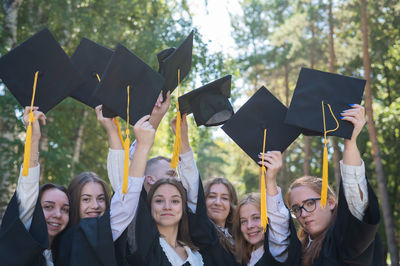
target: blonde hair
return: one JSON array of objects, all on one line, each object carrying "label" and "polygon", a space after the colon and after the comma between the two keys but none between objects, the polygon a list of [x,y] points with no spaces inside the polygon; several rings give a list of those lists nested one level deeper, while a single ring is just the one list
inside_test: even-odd
[{"label": "blonde hair", "polygon": [[240,216],[240,211],[241,207],[247,204],[251,204],[255,206],[260,211],[260,193],[250,193],[245,195],[239,202],[234,213],[233,220],[233,234],[235,241],[235,254],[237,262],[247,265],[250,259],[252,251],[253,251],[255,246],[249,243],[244,237],[241,231]]},{"label": "blonde hair", "polygon": [[[332,201],[335,203],[335,207],[332,211],[333,217],[328,227],[320,234],[309,244],[310,234],[300,227],[297,234],[300,241],[302,245],[302,265],[312,265],[317,257],[318,257],[321,251],[325,237],[326,233],[333,222],[336,215],[337,197],[332,189],[328,184],[328,189],[327,193],[328,201]],[[290,198],[291,191],[295,188],[306,186],[318,194],[321,194],[322,186],[322,179],[320,178],[309,176],[304,176],[295,180],[290,186],[286,195],[286,200],[290,209],[291,205]]]}]

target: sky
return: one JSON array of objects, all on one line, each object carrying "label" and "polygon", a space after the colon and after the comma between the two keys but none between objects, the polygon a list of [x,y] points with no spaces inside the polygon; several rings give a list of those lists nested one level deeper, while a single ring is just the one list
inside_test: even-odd
[{"label": "sky", "polygon": [[206,40],[209,45],[210,52],[216,52],[221,51],[226,54],[233,55],[235,54],[235,44],[233,38],[231,37],[232,27],[231,28],[229,13],[234,14],[240,14],[241,8],[237,0],[189,0],[188,2],[193,13],[192,21],[194,25],[203,37],[205,42]]}]

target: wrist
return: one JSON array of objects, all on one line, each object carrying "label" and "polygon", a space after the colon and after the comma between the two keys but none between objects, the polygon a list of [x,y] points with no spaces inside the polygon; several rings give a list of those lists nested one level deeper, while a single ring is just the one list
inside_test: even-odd
[{"label": "wrist", "polygon": [[357,148],[357,144],[356,140],[352,140],[351,138],[351,140],[345,139],[344,142],[344,149],[346,150],[350,149]]},{"label": "wrist", "polygon": [[146,153],[148,154],[152,146],[152,143],[151,145],[138,142],[137,143],[137,147],[136,145],[135,153],[137,152],[142,153]]}]

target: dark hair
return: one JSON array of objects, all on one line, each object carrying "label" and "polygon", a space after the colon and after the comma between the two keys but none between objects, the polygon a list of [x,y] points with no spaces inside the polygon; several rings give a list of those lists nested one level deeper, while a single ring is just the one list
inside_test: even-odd
[{"label": "dark hair", "polygon": [[[44,193],[44,192],[53,189],[57,189],[65,193],[68,199],[68,202],[71,206],[71,198],[66,188],[63,186],[51,183],[46,183],[39,187],[39,200],[40,202],[42,197]],[[65,229],[61,232],[55,237],[51,246],[51,250],[53,258],[57,257],[55,256],[58,244],[58,240],[65,230],[69,226],[70,222],[71,212],[69,212],[69,221]]]},{"label": "dark hair", "polygon": [[176,180],[171,178],[162,178],[155,182],[151,187],[148,193],[147,198],[147,204],[149,209],[151,210],[151,202],[155,192],[160,186],[168,184],[176,187],[180,194],[182,199],[182,216],[179,222],[178,227],[178,231],[177,240],[181,242],[192,250],[195,251],[198,249],[192,242],[190,237],[188,219],[188,215],[186,211],[187,202],[187,198],[186,191],[182,184]]},{"label": "dark hair", "polygon": [[[327,196],[328,200],[333,200],[336,205],[332,212],[333,217],[328,227],[320,234],[309,244],[309,238],[310,234],[300,227],[297,234],[300,241],[302,245],[302,265],[312,265],[314,261],[319,255],[321,251],[324,241],[326,233],[333,222],[336,215],[337,197],[332,189],[328,184]],[[286,200],[289,207],[291,207],[290,196],[291,191],[295,188],[304,186],[309,188],[318,194],[321,194],[322,186],[322,179],[317,177],[309,176],[304,176],[299,178],[292,182],[290,186],[286,195]]]},{"label": "dark hair", "polygon": [[98,175],[93,172],[82,172],[72,179],[68,187],[68,192],[70,193],[71,199],[70,218],[70,222],[71,226],[78,224],[80,220],[80,198],[82,189],[87,183],[92,182],[98,183],[102,186],[105,196],[106,209],[109,209],[110,205],[110,189],[106,182],[101,179]]},{"label": "dark hair", "polygon": [[70,196],[66,188],[63,186],[51,183],[47,183],[42,185],[39,187],[39,200],[41,200],[41,198],[44,192],[51,189],[57,189],[65,193],[67,197],[70,204],[71,204],[71,201]]},{"label": "dark hair", "polygon": [[[221,177],[215,177],[205,181],[204,190],[205,198],[207,198],[210,193],[211,187],[216,184],[224,184],[227,189],[229,193],[230,209],[225,223],[225,227],[232,236],[234,230],[232,229],[233,223],[233,217],[234,211],[238,202],[236,190],[232,184],[228,179]],[[224,248],[234,254],[234,247],[231,242],[220,229],[216,226],[217,231],[220,243]]]},{"label": "dark hair", "polygon": [[243,205],[248,204],[253,204],[256,208],[260,210],[260,193],[250,193],[245,195],[239,202],[235,210],[234,214],[233,227],[233,231],[235,242],[235,254],[237,262],[247,265],[251,257],[251,253],[254,249],[255,246],[251,244],[245,239],[241,230],[240,217],[240,210]]}]

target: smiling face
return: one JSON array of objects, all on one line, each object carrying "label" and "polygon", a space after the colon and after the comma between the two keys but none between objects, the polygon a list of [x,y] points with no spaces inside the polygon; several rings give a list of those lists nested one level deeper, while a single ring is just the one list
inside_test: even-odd
[{"label": "smiling face", "polygon": [[66,194],[62,191],[56,188],[52,188],[44,191],[40,199],[46,223],[50,242],[54,239],[54,237],[65,229],[69,221],[69,209],[70,207],[68,198]]},{"label": "smiling face", "polygon": [[[334,200],[328,196],[327,205],[323,210],[320,206],[320,201],[316,201],[315,211],[308,212],[303,209],[301,211],[301,215],[297,219],[303,229],[310,234],[312,238],[313,238],[326,230],[329,226],[333,218],[333,211],[336,205]],[[302,206],[308,199],[313,198],[318,198],[321,196],[317,192],[306,186],[300,186],[291,189],[289,199],[291,209],[292,207],[297,205],[298,206]]]},{"label": "smiling face", "polygon": [[230,197],[228,189],[224,184],[218,183],[210,186],[210,191],[206,197],[206,201],[207,215],[213,222],[222,227],[225,227],[226,220],[229,214],[230,210]]},{"label": "smiling face", "polygon": [[106,208],[106,197],[102,185],[96,182],[87,182],[82,188],[80,198],[80,219],[84,218],[97,217],[103,215]]},{"label": "smiling face", "polygon": [[183,207],[182,204],[182,197],[178,189],[174,186],[170,184],[163,184],[158,187],[154,192],[153,196],[151,200],[151,210],[152,216],[158,227],[165,227],[178,226],[180,219],[181,221]]},{"label": "smiling face", "polygon": [[240,207],[239,215],[240,223],[240,229],[242,234],[246,241],[252,245],[258,246],[263,243],[264,237],[264,232],[263,228],[261,224],[260,211],[258,207],[251,203],[246,203]]}]

